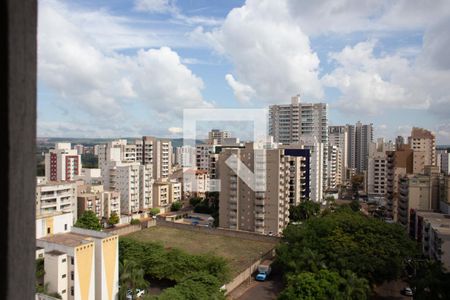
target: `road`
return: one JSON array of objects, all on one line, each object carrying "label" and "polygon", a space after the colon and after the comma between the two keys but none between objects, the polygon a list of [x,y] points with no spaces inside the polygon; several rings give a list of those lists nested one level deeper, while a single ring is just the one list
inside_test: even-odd
[{"label": "road", "polygon": [[236,298],[234,299],[241,300],[252,300],[256,299],[261,300],[269,300],[276,299],[283,288],[282,277],[281,272],[277,270],[273,270],[268,279],[268,280],[263,282],[255,281],[253,275],[251,283],[246,285],[247,288],[245,292]]}]

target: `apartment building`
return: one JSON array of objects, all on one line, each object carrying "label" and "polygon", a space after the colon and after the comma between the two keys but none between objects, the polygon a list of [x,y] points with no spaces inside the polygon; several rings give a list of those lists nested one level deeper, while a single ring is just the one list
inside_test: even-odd
[{"label": "apartment building", "polygon": [[424,174],[412,174],[403,176],[399,178],[398,210],[398,222],[408,228],[410,223],[411,214],[413,214],[418,210],[437,211],[439,208],[440,186],[441,182],[441,175],[437,166],[427,166],[425,169]]},{"label": "apartment building", "polygon": [[436,165],[440,167],[441,172],[447,175],[450,175],[450,149],[448,148],[446,149],[442,149],[436,150]]},{"label": "apartment building", "polygon": [[[289,221],[289,207],[309,197],[308,159],[310,158],[310,151],[298,145],[296,150],[294,145],[287,146],[289,149],[255,149],[253,143],[247,143],[244,148],[226,148],[221,151],[218,163],[221,186],[219,205],[219,226],[230,229],[250,231],[265,234],[280,234]],[[238,177],[234,170],[230,168],[228,164],[237,170],[249,170],[255,174],[253,181],[250,174],[244,171],[244,178]],[[234,154],[241,160],[234,163],[226,161]],[[249,185],[245,180],[250,180],[254,186]]]},{"label": "apartment building", "polygon": [[229,131],[224,131],[217,129],[212,129],[208,134],[208,138],[207,143],[211,145],[216,145],[216,144],[220,145],[224,144],[225,140],[226,139],[231,137],[231,135]]},{"label": "apartment building", "polygon": [[152,165],[153,178],[156,180],[162,179],[167,180],[172,172],[172,145],[170,140],[166,139],[158,139],[154,137],[148,136],[144,136],[142,139],[142,163],[147,165],[150,164]]},{"label": "apartment building", "polygon": [[450,271],[450,215],[427,211],[417,211],[413,218],[412,227],[413,236],[421,245],[423,254],[430,258],[438,261],[442,263],[444,269],[448,272]]},{"label": "apartment building", "polygon": [[387,159],[386,168],[386,174],[387,172],[386,181],[386,191],[387,213],[387,217],[391,218],[397,222],[398,200],[399,187],[398,185],[400,177],[402,177],[408,174],[413,174],[414,162],[414,151],[407,145],[403,145],[401,148],[395,151],[387,151],[386,154]]},{"label": "apartment building", "polygon": [[100,185],[102,184],[102,180],[101,169],[97,168],[82,168],[81,171],[80,175],[76,176],[75,175],[75,180],[82,180],[85,184],[96,185]]},{"label": "apartment building", "polygon": [[196,151],[197,151],[195,147],[188,145],[184,145],[176,148],[176,156],[175,154],[176,163],[178,166],[186,168],[192,168],[196,167]]},{"label": "apartment building", "polygon": [[56,212],[72,213],[73,219],[72,225],[77,219],[77,185],[75,182],[63,181],[38,181],[36,188],[36,215],[43,215]]},{"label": "apartment building", "polygon": [[78,210],[78,215],[82,214],[86,211],[93,211],[100,220],[106,221],[111,217],[111,213],[115,213],[120,216],[121,211],[120,208],[120,193],[116,191],[105,191],[103,185],[90,185],[84,184],[78,186],[77,204]]},{"label": "apartment building", "polygon": [[415,171],[419,173],[424,171],[425,166],[431,165],[436,166],[436,141],[435,136],[432,132],[422,128],[412,127],[411,135],[408,139],[408,143],[413,151],[422,152],[424,161],[423,165],[421,165],[421,169]]},{"label": "apartment building", "polygon": [[197,197],[204,198],[209,190],[210,176],[207,171],[188,168],[186,169],[181,169],[174,172],[173,176],[178,182],[182,182],[182,193],[185,199],[188,199],[192,197]]},{"label": "apartment building", "polygon": [[355,169],[357,173],[364,173],[368,168],[368,160],[370,143],[373,141],[373,124],[363,124],[359,121],[354,125],[346,125],[348,133],[348,157],[347,157],[349,168]]},{"label": "apartment building", "polygon": [[45,236],[61,233],[70,232],[73,225],[73,220],[74,220],[72,212],[67,213],[59,212],[51,212],[44,214],[36,214],[36,238],[41,238]]},{"label": "apartment building", "polygon": [[[329,141],[329,145],[334,146],[338,148],[341,156],[341,170],[337,170],[342,181],[347,179],[346,176],[346,170],[349,166],[348,161],[348,130],[347,126],[329,126],[328,129]],[[338,150],[333,150],[336,151]]]},{"label": "apartment building", "polygon": [[37,239],[36,243],[38,247],[44,249],[45,254],[44,259],[44,265],[45,271],[44,282],[48,284],[48,292],[52,293],[55,292],[60,294],[63,300],[73,300],[107,299],[114,300],[118,299],[119,272],[118,249],[118,236],[107,233],[73,227],[71,232],[54,234]]},{"label": "apartment building", "polygon": [[367,191],[369,195],[380,196],[384,196],[386,193],[387,179],[387,151],[395,151],[395,146],[391,142],[385,143],[383,138],[379,138],[376,143],[371,142],[369,148],[368,164],[367,177],[366,175],[367,183]]},{"label": "apartment building", "polygon": [[153,195],[154,207],[169,207],[173,202],[182,201],[182,185],[180,182],[172,181],[161,181],[153,183]]},{"label": "apartment building", "polygon": [[74,180],[76,176],[80,175],[81,170],[82,166],[81,161],[81,155],[79,155],[75,149],[71,149],[71,143],[55,143],[55,149],[48,150],[50,152],[45,154],[45,175],[48,181],[69,181]]},{"label": "apartment building", "polygon": [[317,142],[322,144],[322,149],[323,153],[321,156],[323,160],[321,173],[323,177],[321,181],[323,185],[323,189],[326,189],[328,184],[327,174],[328,166],[328,131],[327,104],[323,103],[301,103],[299,94],[291,98],[291,104],[283,105],[271,105],[269,108],[269,135],[273,136],[275,143],[290,144],[300,143],[302,139],[316,139]]},{"label": "apartment building", "polygon": [[343,154],[341,149],[337,146],[329,144],[328,149],[328,171],[327,169],[328,174],[327,179],[328,177],[328,188],[333,189],[337,189],[337,187],[343,183]]}]

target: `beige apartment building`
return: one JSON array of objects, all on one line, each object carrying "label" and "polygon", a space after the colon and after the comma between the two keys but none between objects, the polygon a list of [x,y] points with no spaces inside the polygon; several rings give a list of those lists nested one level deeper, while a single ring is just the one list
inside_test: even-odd
[{"label": "beige apartment building", "polygon": [[59,212],[72,213],[74,223],[77,219],[77,185],[75,182],[65,181],[48,181],[44,180],[40,182],[39,178],[36,187],[36,215]]},{"label": "beige apartment building", "polygon": [[376,143],[371,142],[369,148],[368,167],[366,179],[367,181],[367,191],[369,195],[384,196],[386,193],[387,179],[386,181],[387,173],[387,151],[394,151],[395,147],[393,143],[389,142],[385,144],[384,139],[379,138]]},{"label": "beige apartment building", "polygon": [[63,300],[89,300],[93,299],[112,300],[118,299],[118,278],[119,274],[118,249],[118,236],[107,233],[73,227],[71,232],[51,235],[40,238],[36,241],[39,251],[44,251],[44,265],[45,269],[44,282],[48,283],[48,292],[60,294]]},{"label": "beige apartment building", "polygon": [[417,211],[412,222],[412,235],[421,245],[423,254],[430,258],[438,261],[442,263],[444,270],[450,271],[450,215],[435,212],[425,211]]},{"label": "beige apartment building", "polygon": [[410,174],[399,178],[398,210],[398,222],[404,226],[409,228],[411,215],[417,210],[436,211],[439,209],[440,186],[441,180],[441,175],[437,166],[427,166],[425,169],[424,174]]},{"label": "beige apartment building", "polygon": [[[218,165],[219,170],[221,187],[219,203],[219,226],[225,228],[255,232],[263,234],[280,234],[289,222],[289,209],[291,205],[295,205],[304,199],[309,197],[309,181],[306,175],[309,156],[309,150],[303,149],[297,149],[292,145],[285,149],[254,149],[254,143],[247,143],[244,148],[225,148],[220,154]],[[227,165],[226,161],[231,155],[236,155],[241,161],[232,166],[238,170],[247,168],[256,175],[253,182],[256,189],[252,188]],[[250,180],[251,174],[247,175]]]},{"label": "beige apartment building", "polygon": [[424,171],[425,166],[431,165],[436,166],[436,142],[435,135],[430,131],[421,128],[413,127],[410,135],[412,136],[408,137],[408,142],[412,150],[416,152],[421,152],[421,156],[423,156],[423,164],[418,165],[414,173],[420,173]]},{"label": "beige apartment building", "polygon": [[59,212],[50,212],[52,213],[40,214],[36,214],[36,238],[41,238],[46,236],[61,233],[71,232],[70,231],[73,225],[73,215],[71,212],[67,213]]},{"label": "beige apartment building", "polygon": [[153,187],[153,191],[154,207],[166,207],[170,206],[173,202],[182,201],[182,194],[181,183],[173,181],[160,181],[154,183]]},{"label": "beige apartment building", "polygon": [[100,220],[104,219],[105,222],[110,217],[113,212],[120,216],[120,193],[116,191],[105,191],[102,185],[88,185],[84,184],[78,186],[77,204],[78,210],[78,215],[82,214],[86,211],[93,211]]}]

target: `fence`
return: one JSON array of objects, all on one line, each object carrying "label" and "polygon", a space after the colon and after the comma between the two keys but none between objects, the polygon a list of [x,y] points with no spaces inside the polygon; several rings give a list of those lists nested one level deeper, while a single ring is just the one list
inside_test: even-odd
[{"label": "fence", "polygon": [[158,219],[157,218],[156,225],[161,226],[176,228],[180,229],[201,232],[211,234],[226,236],[245,239],[257,241],[268,242],[277,242],[281,239],[278,237],[262,235],[257,233],[242,231],[230,230],[222,228],[213,228],[201,226],[197,226],[186,224],[171,222]]},{"label": "fence", "polygon": [[274,258],[275,254],[275,247],[264,254],[255,261],[248,267],[238,275],[230,282],[224,285],[226,290],[225,295],[227,295],[230,293],[239,286],[245,281],[248,280],[257,269],[258,265],[263,261],[268,259],[272,260]]},{"label": "fence", "polygon": [[156,221],[151,219],[149,220],[145,220],[140,222],[142,223],[135,225],[127,225],[115,227],[110,229],[106,229],[105,231],[110,233],[120,235],[118,236],[125,235],[147,228],[154,226],[156,226]]}]

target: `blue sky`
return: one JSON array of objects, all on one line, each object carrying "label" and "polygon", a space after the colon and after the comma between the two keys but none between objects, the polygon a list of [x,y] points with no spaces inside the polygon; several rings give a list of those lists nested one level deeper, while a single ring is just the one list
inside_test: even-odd
[{"label": "blue sky", "polygon": [[391,139],[400,134],[407,136],[412,126],[428,128],[436,133],[439,143],[450,143],[450,59],[447,53],[450,46],[450,1],[435,1],[433,8],[419,0],[374,1],[338,0],[309,1],[305,0],[189,1],[158,0],[110,1],[70,1],[40,0],[39,5],[38,52],[38,136],[79,137],[109,137],[149,135],[176,137],[182,136],[182,113],[185,108],[260,108],[277,103],[289,103],[291,96],[300,93],[304,102],[325,102],[329,104],[329,123],[336,125],[360,121],[375,124],[375,136]]}]

